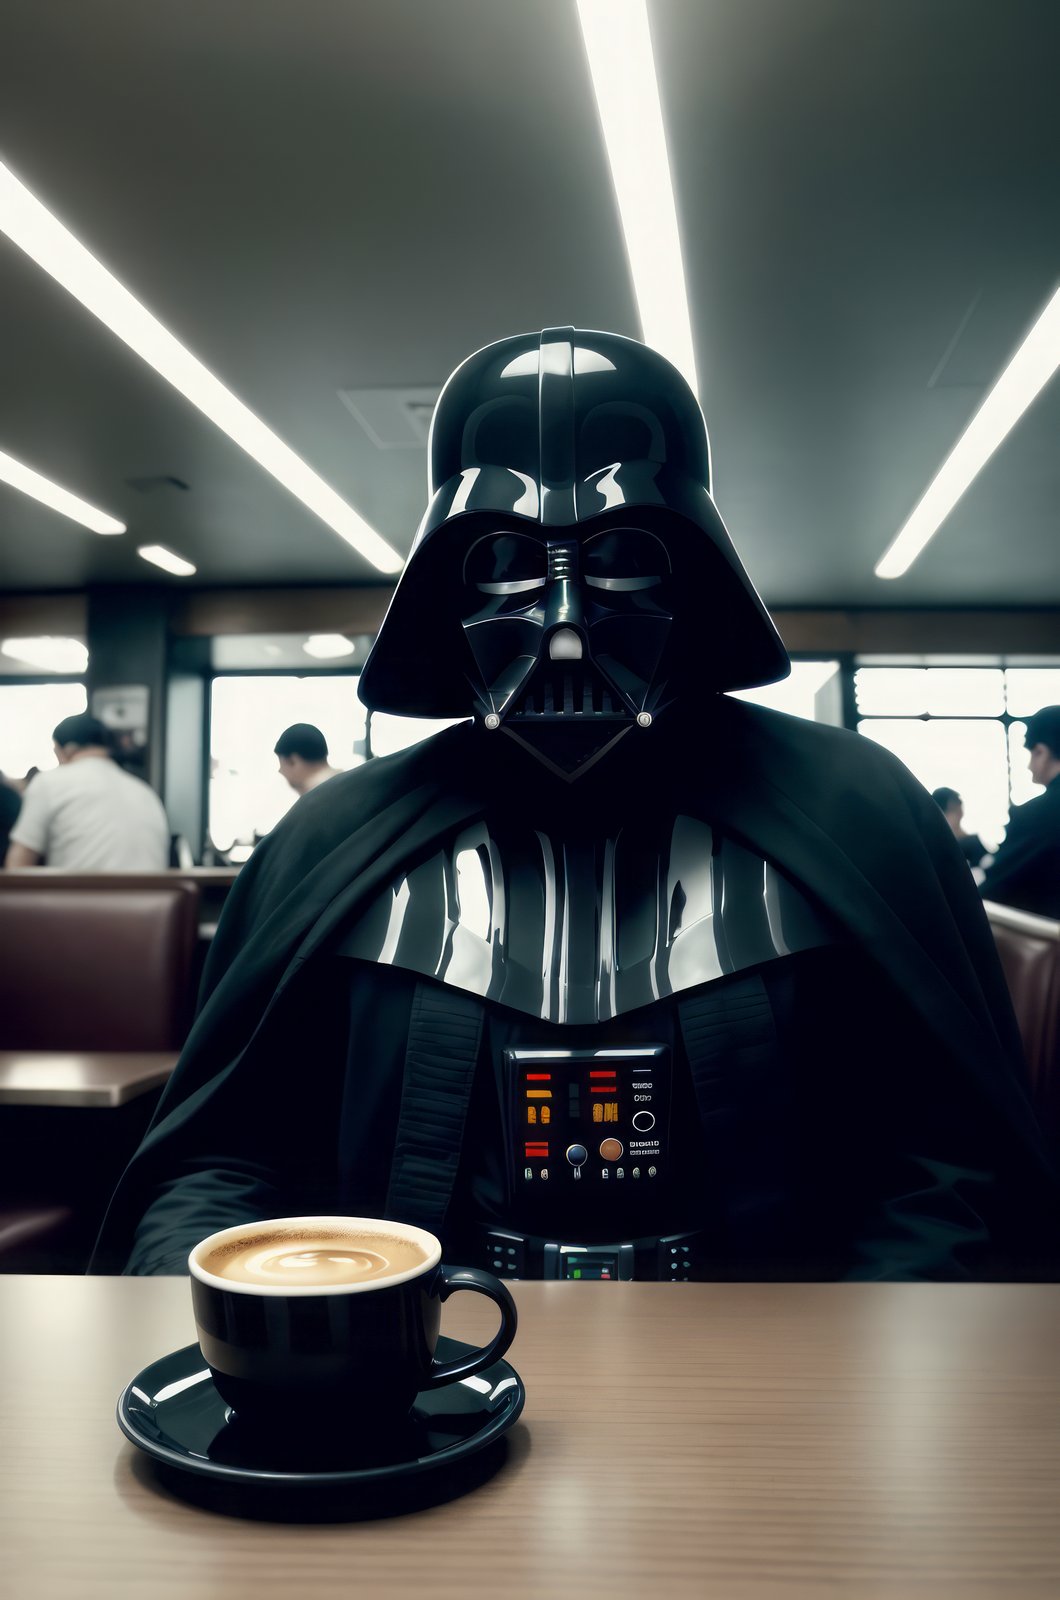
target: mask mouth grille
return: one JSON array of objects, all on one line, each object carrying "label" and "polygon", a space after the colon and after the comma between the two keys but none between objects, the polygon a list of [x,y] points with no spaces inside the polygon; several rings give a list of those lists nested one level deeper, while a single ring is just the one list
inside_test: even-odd
[{"label": "mask mouth grille", "polygon": [[533,677],[527,689],[509,713],[509,717],[527,721],[543,722],[587,718],[602,721],[626,722],[631,719],[631,713],[614,690],[587,662],[558,662],[545,665]]}]

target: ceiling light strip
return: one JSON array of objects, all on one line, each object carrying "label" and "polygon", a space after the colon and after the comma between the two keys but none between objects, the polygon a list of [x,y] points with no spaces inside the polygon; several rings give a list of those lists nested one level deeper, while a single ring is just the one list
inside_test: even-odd
[{"label": "ceiling light strip", "polygon": [[644,341],[669,359],[681,371],[695,392],[699,392],[678,225],[645,0],[577,0],[579,17],[615,190]]},{"label": "ceiling light strip", "polygon": [[1060,288],[1057,289],[957,442],[911,514],[874,569],[877,577],[890,580],[903,575],[929,542],[988,460],[1060,366]]},{"label": "ceiling light strip", "polygon": [[0,480],[21,491],[100,535],[120,535],[126,531],[126,525],[91,505],[4,452],[0,452]]},{"label": "ceiling light strip", "polygon": [[379,570],[393,574],[403,565],[402,557],[353,510],[350,506],[195,357],[65,228],[4,164],[0,163],[0,229],[99,319],[340,536]]},{"label": "ceiling light strip", "polygon": [[319,659],[336,659],[348,656],[354,653],[356,649],[354,641],[345,636],[336,634],[315,634],[307,637],[302,646],[303,651],[312,657]]},{"label": "ceiling light strip", "polygon": [[11,638],[0,641],[0,654],[24,665],[40,670],[65,674],[76,674],[86,672],[88,664],[88,650],[82,641],[67,636],[41,636],[22,638]]},{"label": "ceiling light strip", "polygon": [[161,545],[145,545],[138,548],[138,554],[147,561],[175,575],[184,577],[194,575],[197,570],[195,565]]}]

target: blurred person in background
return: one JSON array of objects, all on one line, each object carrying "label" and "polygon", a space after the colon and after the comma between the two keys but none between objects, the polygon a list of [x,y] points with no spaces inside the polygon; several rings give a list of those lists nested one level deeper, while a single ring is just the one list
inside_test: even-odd
[{"label": "blurred person in background", "polygon": [[279,760],[279,771],[293,790],[300,796],[336,775],[339,770],[328,764],[328,746],[324,735],[318,728],[309,724],[301,723],[290,726],[283,732],[273,749]]},{"label": "blurred person in background", "polygon": [[[952,788],[942,787],[932,791],[932,798],[940,808],[970,868],[975,872],[991,862],[994,858],[978,834],[968,834],[963,828],[964,807],[962,797]],[[979,875],[976,881],[982,881]]]},{"label": "blurred person in background", "polygon": [[1060,919],[1060,705],[1046,706],[1026,719],[1025,747],[1030,751],[1028,765],[1033,782],[1045,789],[1043,794],[1012,808],[1005,837],[981,884],[983,898],[1053,919]]},{"label": "blurred person in background", "polygon": [[2,773],[0,773],[0,863],[5,858],[9,840],[10,831],[18,816],[21,806],[21,798],[17,789],[8,782]]},{"label": "blurred person in background", "polygon": [[26,791],[6,854],[6,868],[15,869],[45,865],[70,871],[153,871],[166,869],[170,862],[170,830],[161,800],[145,782],[126,773],[112,760],[109,733],[99,720],[84,712],[64,719],[54,728],[53,739],[58,768],[39,773]]}]

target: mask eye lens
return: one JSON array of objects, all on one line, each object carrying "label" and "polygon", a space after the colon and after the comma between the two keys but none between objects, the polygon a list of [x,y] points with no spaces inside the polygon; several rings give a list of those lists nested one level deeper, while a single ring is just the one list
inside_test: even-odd
[{"label": "mask eye lens", "polygon": [[529,593],[544,586],[547,572],[546,551],[540,542],[523,534],[497,533],[484,536],[473,545],[464,562],[464,582],[485,594],[502,595]]},{"label": "mask eye lens", "polygon": [[629,592],[653,588],[671,574],[670,561],[664,545],[653,535],[642,530],[616,529],[598,535],[586,543],[582,552],[582,573],[586,584],[595,588],[616,592]]}]

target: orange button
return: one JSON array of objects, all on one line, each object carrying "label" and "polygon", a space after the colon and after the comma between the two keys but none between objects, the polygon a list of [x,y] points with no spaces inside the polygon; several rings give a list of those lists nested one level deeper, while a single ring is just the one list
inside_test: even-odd
[{"label": "orange button", "polygon": [[614,1138],[607,1138],[600,1143],[599,1150],[600,1156],[606,1161],[610,1162],[619,1160],[623,1154],[623,1146],[620,1141]]}]

